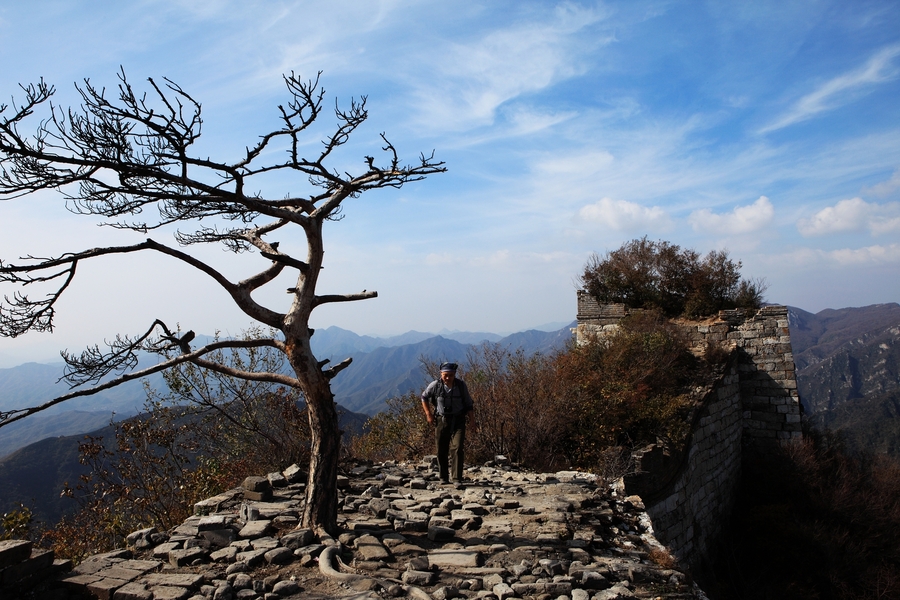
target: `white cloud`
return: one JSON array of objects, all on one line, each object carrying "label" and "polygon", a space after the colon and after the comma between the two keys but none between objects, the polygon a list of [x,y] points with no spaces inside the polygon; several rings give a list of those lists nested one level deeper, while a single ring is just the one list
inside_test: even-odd
[{"label": "white cloud", "polygon": [[603,198],[592,204],[582,207],[578,213],[580,218],[586,221],[594,222],[615,230],[629,232],[641,231],[649,229],[658,230],[666,230],[672,225],[669,215],[659,206],[645,207],[639,204],[621,200],[615,200],[608,198]]},{"label": "white cloud", "polygon": [[428,266],[439,266],[452,265],[458,263],[458,257],[455,256],[449,253],[431,253],[425,256],[425,264]]},{"label": "white cloud", "polygon": [[601,40],[595,36],[584,42],[577,34],[602,19],[604,15],[598,10],[564,6],[549,14],[537,12],[534,20],[491,31],[477,39],[454,43],[435,48],[434,54],[443,57],[437,63],[430,61],[428,68],[434,76],[412,82],[417,89],[418,105],[422,111],[421,122],[431,128],[457,131],[492,124],[500,106],[522,95],[538,92],[558,82],[583,73],[586,68],[583,64],[588,51],[600,43],[607,43],[612,40]]},{"label": "white cloud", "polygon": [[810,269],[823,266],[828,267],[836,265],[842,267],[852,266],[857,267],[880,266],[900,263],[900,244],[895,243],[886,245],[876,245],[859,248],[845,248],[834,250],[827,250],[808,248],[798,248],[786,253],[775,254],[768,256],[767,263],[774,269],[780,269],[789,264],[795,268]]},{"label": "white cloud", "polygon": [[873,186],[869,187],[863,188],[864,193],[870,194],[879,197],[885,197],[900,189],[900,169],[896,169],[889,180],[881,182]]},{"label": "white cloud", "polygon": [[770,225],[774,216],[774,209],[767,196],[760,196],[758,200],[750,205],[735,207],[731,213],[723,214],[715,214],[707,208],[692,212],[688,219],[694,230],[718,234],[745,234],[758,231]]},{"label": "white cloud", "polygon": [[899,71],[894,66],[893,61],[900,53],[900,43],[883,48],[859,68],[829,80],[814,91],[801,98],[788,112],[774,123],[762,129],[761,133],[777,130],[810,118],[819,113],[839,107],[853,100],[865,91],[865,87],[895,79]]},{"label": "white cloud", "polygon": [[475,257],[468,263],[472,266],[477,267],[488,267],[492,268],[508,266],[511,256],[510,250],[504,249],[500,249],[488,255]]},{"label": "white cloud", "polygon": [[593,178],[594,174],[608,168],[615,160],[612,154],[604,150],[581,151],[574,155],[568,155],[555,158],[542,160],[536,163],[534,167],[540,174],[542,178],[549,176],[563,176],[569,179],[573,176]]},{"label": "white cloud", "polygon": [[886,264],[895,264],[900,263],[900,244],[891,244],[889,245],[878,245],[855,249],[842,249],[829,252],[825,254],[829,259],[843,266],[856,266]]},{"label": "white cloud", "polygon": [[808,219],[802,219],[797,222],[797,230],[805,237],[817,236],[843,232],[856,232],[868,230],[874,235],[878,235],[896,232],[900,232],[900,202],[896,202],[884,204],[869,203],[858,197],[839,201],[836,205],[824,208]]}]

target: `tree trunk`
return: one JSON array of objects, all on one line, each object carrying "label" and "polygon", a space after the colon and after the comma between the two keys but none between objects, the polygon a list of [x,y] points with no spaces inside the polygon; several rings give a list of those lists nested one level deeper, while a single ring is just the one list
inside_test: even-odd
[{"label": "tree trunk", "polygon": [[309,474],[306,492],[306,500],[302,523],[319,535],[326,533],[333,536],[337,536],[337,508],[338,504],[337,483],[337,474],[341,441],[336,408],[330,388],[329,382],[322,376],[323,382],[308,393],[306,398],[311,434],[311,446]]},{"label": "tree trunk", "polygon": [[311,434],[310,463],[302,525],[319,534],[337,535],[337,474],[341,440],[335,403],[329,379],[313,354],[310,342],[309,316],[315,307],[315,288],[324,253],[321,221],[312,221],[306,229],[308,249],[308,273],[299,275],[297,289],[301,291],[295,298],[292,308],[285,317],[284,329],[288,359],[298,378],[306,401]]}]

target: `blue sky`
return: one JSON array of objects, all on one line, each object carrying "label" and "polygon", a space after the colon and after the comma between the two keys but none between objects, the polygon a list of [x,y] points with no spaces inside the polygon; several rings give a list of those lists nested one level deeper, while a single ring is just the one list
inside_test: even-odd
[{"label": "blue sky", "polygon": [[[114,88],[120,64],[138,87],[149,77],[170,77],[202,102],[205,117],[202,150],[214,158],[233,160],[260,135],[278,127],[276,105],[287,100],[280,74],[292,71],[311,78],[319,70],[330,102],[367,95],[370,118],[338,160],[355,169],[365,154],[377,153],[382,130],[408,161],[433,149],[450,171],[404,188],[371,193],[346,204],[344,220],[330,225],[320,292],[379,291],[375,300],[318,309],[313,323],[378,335],[449,329],[511,332],[574,319],[576,279],[588,257],[644,235],[703,251],[726,249],[742,263],[745,276],[767,278],[767,300],[815,310],[900,301],[900,4],[894,1],[664,2],[393,1],[263,2],[221,0],[37,1],[0,4],[0,98],[7,103],[21,84],[44,78],[57,86],[59,104],[77,103],[73,83],[85,79]],[[53,357],[58,348],[78,349],[122,333],[139,333],[156,317],[205,333],[237,333],[250,323],[213,284],[159,256],[133,257],[85,266],[60,306],[56,332],[0,341],[0,366]],[[135,238],[66,212],[59,197],[51,194],[0,202],[0,256],[6,259],[136,242]],[[260,261],[211,249],[202,254],[236,277],[246,276]],[[260,191],[276,198],[302,189],[303,182],[273,178]],[[287,284],[263,296],[273,308],[285,309]]]}]

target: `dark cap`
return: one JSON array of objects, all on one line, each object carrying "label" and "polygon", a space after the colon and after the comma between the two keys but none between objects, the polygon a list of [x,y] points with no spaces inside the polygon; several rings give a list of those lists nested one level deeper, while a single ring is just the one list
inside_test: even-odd
[{"label": "dark cap", "polygon": [[456,372],[458,367],[456,363],[449,362],[445,362],[440,365],[440,370],[443,374],[443,372]]}]

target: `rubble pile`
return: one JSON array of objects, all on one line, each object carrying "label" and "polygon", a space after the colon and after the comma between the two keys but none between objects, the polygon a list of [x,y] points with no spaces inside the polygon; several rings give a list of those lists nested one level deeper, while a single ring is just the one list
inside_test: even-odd
[{"label": "rubble pile", "polygon": [[685,573],[675,569],[671,557],[655,539],[640,497],[624,497],[619,488],[601,485],[592,475],[578,472],[543,474],[521,471],[504,464],[503,459],[467,469],[465,484],[440,484],[434,457],[428,457],[420,464],[360,465],[338,480],[341,493],[338,522],[342,533],[336,538],[315,539],[311,530],[299,528],[306,477],[298,466],[263,477],[248,478],[241,487],[195,504],[195,514],[172,531],[140,530],[127,537],[128,548],[89,558],[44,592],[46,598],[97,598],[101,600],[272,600],[320,598],[411,598],[443,600],[454,598],[497,600],[534,598],[544,600],[611,600],[621,598],[706,598]]}]

